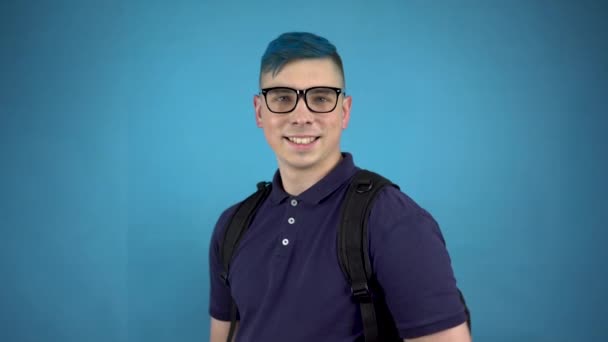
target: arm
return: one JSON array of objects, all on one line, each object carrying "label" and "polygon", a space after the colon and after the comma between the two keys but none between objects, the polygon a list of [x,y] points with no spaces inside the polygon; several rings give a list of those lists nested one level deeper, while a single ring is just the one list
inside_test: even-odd
[{"label": "arm", "polygon": [[464,323],[455,327],[442,331],[429,335],[417,338],[411,339],[404,339],[403,342],[470,342],[472,341],[469,330],[466,323]]},{"label": "arm", "polygon": [[459,292],[449,256],[441,230],[431,215],[406,196],[395,190],[389,189],[379,195],[377,200],[383,205],[375,205],[370,216],[370,258],[378,280],[384,291],[387,305],[394,319],[402,338],[409,342],[470,342],[471,337],[466,324],[466,309]]},{"label": "arm", "polygon": [[[222,321],[211,317],[210,334],[210,342],[226,342],[229,332],[230,322],[226,321]],[[238,330],[238,322],[236,328]],[[233,336],[233,342],[235,339]],[[235,335],[236,337],[236,332]]]}]

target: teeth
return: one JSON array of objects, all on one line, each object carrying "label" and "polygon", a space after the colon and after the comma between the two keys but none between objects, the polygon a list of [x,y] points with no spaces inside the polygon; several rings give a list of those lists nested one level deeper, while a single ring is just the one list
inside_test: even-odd
[{"label": "teeth", "polygon": [[315,138],[313,137],[307,137],[303,138],[295,137],[288,137],[289,140],[294,143],[299,144],[309,144],[315,140]]}]

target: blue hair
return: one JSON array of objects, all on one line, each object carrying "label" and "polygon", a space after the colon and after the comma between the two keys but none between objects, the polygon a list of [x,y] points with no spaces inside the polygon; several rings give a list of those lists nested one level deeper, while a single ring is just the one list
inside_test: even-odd
[{"label": "blue hair", "polygon": [[290,32],[282,34],[274,40],[270,42],[262,58],[261,63],[260,76],[265,73],[271,72],[274,77],[279,73],[285,65],[292,61],[305,59],[328,58],[333,61],[340,71],[343,81],[344,77],[343,63],[340,56],[337,52],[336,47],[325,38],[319,36],[311,33],[303,32]]}]

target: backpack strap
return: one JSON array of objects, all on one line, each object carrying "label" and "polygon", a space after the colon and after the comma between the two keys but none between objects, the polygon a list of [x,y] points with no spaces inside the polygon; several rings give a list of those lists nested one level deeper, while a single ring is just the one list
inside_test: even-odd
[{"label": "backpack strap", "polygon": [[[341,268],[351,286],[352,295],[360,306],[365,338],[365,342],[392,341],[401,341],[394,321],[385,301],[381,290],[375,287],[372,277],[372,267],[369,259],[368,240],[368,220],[373,202],[380,190],[386,186],[394,186],[399,190],[399,186],[378,174],[367,170],[359,170],[352,179],[341,209],[341,221],[338,233],[338,255]],[[464,306],[469,329],[471,332],[471,322],[470,311],[459,288],[460,299]],[[370,288],[379,292],[373,297]]]},{"label": "backpack strap", "polygon": [[[248,228],[257,210],[271,192],[271,183],[267,182],[259,182],[257,185],[257,191],[248,197],[240,203],[231,218],[224,233],[223,239],[220,246],[220,256],[222,260],[223,270],[220,276],[226,285],[229,287],[229,275],[230,265],[233,255],[237,248],[239,242],[244,233]],[[235,332],[237,316],[237,308],[233,298],[232,300],[231,311],[231,321],[229,333],[227,341],[232,342],[233,337]]]},{"label": "backpack strap", "polygon": [[379,192],[384,186],[391,185],[396,186],[386,178],[367,170],[359,170],[355,175],[349,187],[341,209],[341,221],[338,234],[338,253],[341,268],[350,284],[353,296],[360,306],[365,338],[365,342],[375,342],[379,341],[378,317],[368,283],[372,276],[371,264],[369,258],[367,231],[367,223],[373,201]]}]

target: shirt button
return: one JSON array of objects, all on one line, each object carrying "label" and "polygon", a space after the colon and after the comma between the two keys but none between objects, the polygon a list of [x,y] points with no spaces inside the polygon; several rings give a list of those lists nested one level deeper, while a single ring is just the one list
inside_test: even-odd
[{"label": "shirt button", "polygon": [[283,239],[282,242],[283,245],[286,246],[289,244],[289,240],[287,239]]},{"label": "shirt button", "polygon": [[292,199],[291,202],[291,204],[293,207],[297,206],[298,202],[296,199]]},{"label": "shirt button", "polygon": [[289,225],[290,224],[294,224],[295,223],[295,219],[292,217],[291,216],[288,220]]}]

